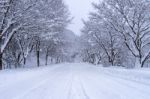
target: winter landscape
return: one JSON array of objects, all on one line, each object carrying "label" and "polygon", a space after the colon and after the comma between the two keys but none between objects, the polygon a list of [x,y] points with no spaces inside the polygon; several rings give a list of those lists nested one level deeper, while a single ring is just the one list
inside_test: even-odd
[{"label": "winter landscape", "polygon": [[0,99],[150,99],[150,0],[76,0],[0,0]]}]

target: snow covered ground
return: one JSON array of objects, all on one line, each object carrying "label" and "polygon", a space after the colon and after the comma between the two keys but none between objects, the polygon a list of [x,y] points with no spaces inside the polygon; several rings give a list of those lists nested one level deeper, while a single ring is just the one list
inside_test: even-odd
[{"label": "snow covered ground", "polygon": [[66,63],[64,64],[54,65],[47,67],[36,68],[12,70],[8,70],[0,71],[0,99],[150,99],[150,70],[139,70],[112,68],[104,68],[91,65],[82,63],[77,63],[69,64],[71,63]]}]

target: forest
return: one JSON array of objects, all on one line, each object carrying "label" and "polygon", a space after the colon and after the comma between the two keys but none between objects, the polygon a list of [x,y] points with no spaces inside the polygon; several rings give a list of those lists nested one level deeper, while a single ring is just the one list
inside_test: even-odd
[{"label": "forest", "polygon": [[117,66],[131,68],[137,68],[150,67],[150,1],[146,0],[105,0],[99,3],[92,3],[93,11],[89,12],[88,20],[82,20],[84,25],[81,29],[81,36],[75,35],[71,30],[67,29],[68,25],[72,22],[73,18],[70,12],[68,7],[63,0],[0,0],[0,70],[4,69],[19,68],[31,66],[41,66],[49,64],[56,64],[66,62],[83,62],[90,63],[96,65],[101,64],[104,66]]}]

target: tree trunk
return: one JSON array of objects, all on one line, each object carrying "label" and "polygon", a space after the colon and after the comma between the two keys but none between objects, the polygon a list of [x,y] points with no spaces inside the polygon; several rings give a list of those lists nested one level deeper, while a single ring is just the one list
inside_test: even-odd
[{"label": "tree trunk", "polygon": [[4,69],[3,68],[2,61],[2,53],[0,51],[0,70]]},{"label": "tree trunk", "polygon": [[[3,68],[2,59],[2,55],[1,48],[0,49],[0,70],[4,69]],[[0,47],[1,47],[2,41],[2,37],[0,37]],[[2,31],[1,29],[0,32],[0,36],[2,32]]]},{"label": "tree trunk", "polygon": [[19,69],[21,66],[20,60],[21,56],[21,54],[20,52],[17,59],[18,65]]},{"label": "tree trunk", "polygon": [[37,65],[39,68],[40,64],[40,39],[38,37],[36,44],[36,51],[37,61]]},{"label": "tree trunk", "polygon": [[37,56],[37,65],[39,68],[40,64],[39,55],[40,57],[40,51],[37,50],[37,54],[36,52]]},{"label": "tree trunk", "polygon": [[144,61],[141,66],[142,69],[144,66]]},{"label": "tree trunk", "polygon": [[24,66],[26,63],[26,57],[24,57],[23,62]]},{"label": "tree trunk", "polygon": [[45,65],[47,65],[48,59],[48,53],[46,53],[46,58],[45,56],[46,60]]},{"label": "tree trunk", "polygon": [[112,66],[116,65],[114,63],[115,60],[112,60],[111,65],[112,63]]},{"label": "tree trunk", "polygon": [[50,61],[51,59],[51,63],[53,63],[53,58],[51,57]]},{"label": "tree trunk", "polygon": [[142,64],[139,57],[136,57],[135,62],[135,67],[137,68],[141,68],[142,66]]}]

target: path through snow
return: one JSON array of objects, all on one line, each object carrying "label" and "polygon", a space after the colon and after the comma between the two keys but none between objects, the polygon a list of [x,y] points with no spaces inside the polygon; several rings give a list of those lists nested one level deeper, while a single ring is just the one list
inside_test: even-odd
[{"label": "path through snow", "polygon": [[[114,69],[113,72],[109,70],[111,69],[101,68],[86,64],[73,64],[65,63],[67,64],[63,64],[46,67],[39,68],[35,69],[21,70],[0,71],[0,99],[150,99],[150,72],[148,71],[142,72],[144,73],[139,72],[140,75],[144,75],[143,77],[141,76],[142,81],[146,81],[145,83],[140,81],[141,80],[136,80],[134,74],[138,74],[137,72],[135,73],[130,70],[123,70],[126,72],[119,71]],[[118,73],[121,76],[117,76]],[[127,72],[129,76],[127,76]]]}]

